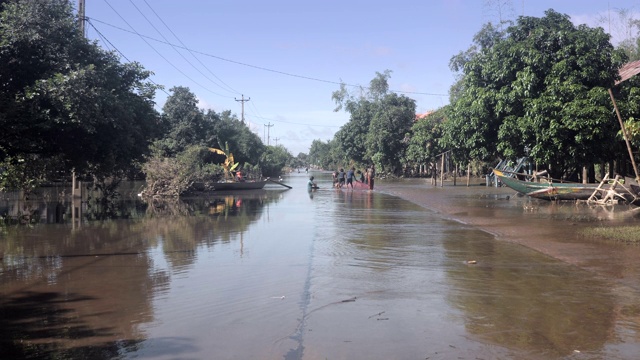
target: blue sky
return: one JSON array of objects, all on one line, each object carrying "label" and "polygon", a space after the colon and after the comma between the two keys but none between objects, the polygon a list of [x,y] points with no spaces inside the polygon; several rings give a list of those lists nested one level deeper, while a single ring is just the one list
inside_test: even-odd
[{"label": "blue sky", "polygon": [[[339,83],[367,86],[376,73],[391,69],[390,88],[416,100],[418,113],[422,113],[448,104],[448,91],[455,77],[448,66],[450,58],[470,45],[474,34],[487,22],[526,16],[541,16],[550,8],[570,16],[574,22],[603,27],[619,39],[621,30],[616,22],[601,19],[616,19],[616,9],[625,9],[640,13],[640,0],[399,0],[393,1],[359,0],[286,1],[174,0],[86,0],[86,14],[93,22],[87,28],[87,36],[109,50],[116,48],[130,61],[137,61],[154,73],[152,80],[164,86],[167,92],[174,86],[186,86],[198,97],[201,107],[218,111],[230,110],[241,117],[241,98],[245,97],[245,119],[253,131],[272,145],[284,145],[294,156],[301,152],[307,153],[313,139],[328,140],[349,120],[349,114],[335,111],[331,93],[339,88]],[[156,97],[158,109],[164,104],[167,94],[159,90]],[[494,4],[504,4],[501,16]]]}]

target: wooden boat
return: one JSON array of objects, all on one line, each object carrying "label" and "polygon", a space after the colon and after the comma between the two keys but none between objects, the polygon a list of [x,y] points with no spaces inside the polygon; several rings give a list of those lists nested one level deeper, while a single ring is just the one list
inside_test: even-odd
[{"label": "wooden boat", "polygon": [[215,192],[216,191],[242,190],[251,190],[262,189],[266,184],[270,180],[265,180],[254,181],[232,182],[217,182],[212,184]]},{"label": "wooden boat", "polygon": [[548,200],[587,200],[593,195],[596,190],[606,191],[608,189],[598,189],[598,184],[563,183],[543,182],[533,182],[516,179],[508,176],[499,170],[495,169],[492,171],[500,180],[503,184],[516,191],[527,195],[531,197]]}]

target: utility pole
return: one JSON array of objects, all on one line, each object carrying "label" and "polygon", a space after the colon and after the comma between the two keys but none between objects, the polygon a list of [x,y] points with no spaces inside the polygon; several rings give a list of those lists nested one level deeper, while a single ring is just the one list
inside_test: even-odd
[{"label": "utility pole", "polygon": [[275,142],[275,146],[279,145],[278,144],[278,142],[279,138],[274,138]]},{"label": "utility pole", "polygon": [[242,98],[240,100],[235,98],[234,97],[235,101],[241,102],[242,106],[242,111],[241,115],[242,123],[246,122],[245,121],[244,116],[244,102],[250,101],[250,98],[246,99],[244,99],[244,95],[242,93]]},{"label": "utility pole", "polygon": [[86,36],[85,19],[85,0],[78,0],[78,14],[79,28],[82,35],[84,37]]},{"label": "utility pole", "polygon": [[266,142],[268,146],[269,144],[269,139],[270,141],[269,133],[270,127],[274,126],[274,124],[270,124],[270,123],[268,124],[264,124],[264,125],[267,129],[267,135]]}]

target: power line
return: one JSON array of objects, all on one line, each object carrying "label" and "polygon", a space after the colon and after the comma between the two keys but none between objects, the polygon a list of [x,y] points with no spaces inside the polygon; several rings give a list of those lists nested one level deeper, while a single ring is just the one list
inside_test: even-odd
[{"label": "power line", "polygon": [[[261,116],[257,108],[254,104],[254,102],[251,102],[252,107],[253,107],[257,114],[252,116],[259,119],[289,124],[296,125],[310,126],[317,127],[322,127],[339,128],[342,126],[332,125],[324,125],[305,123],[294,122],[282,120],[278,120]],[[129,62],[133,62],[129,59],[116,47],[95,27],[91,21],[93,19],[87,19],[88,24],[90,25],[103,40],[107,45],[112,47],[124,58]],[[157,85],[159,89],[163,91],[166,95],[170,96],[170,94],[160,85],[153,81],[154,80],[149,79],[153,84]],[[244,123],[244,109],[243,111],[242,119]],[[249,101],[251,98],[244,100],[245,101]],[[270,124],[269,127],[273,127],[273,124]],[[237,101],[243,101],[241,100],[236,100]],[[264,139],[266,142],[266,137]]]},{"label": "power line", "polygon": [[278,120],[270,118],[254,115],[255,118],[277,122],[295,125],[300,125],[318,127],[330,127],[339,128],[342,126],[332,125],[322,125],[305,123],[291,122],[290,121]]},{"label": "power line", "polygon": [[147,37],[138,33],[131,24],[128,23],[124,18],[107,0],[103,0],[128,26],[132,29],[133,33],[137,34],[146,44],[154,50],[154,52],[180,73],[195,84],[212,93],[221,97],[232,98],[229,96],[222,95],[211,90],[194,80],[181,70],[164,56],[154,47],[145,39]]},{"label": "power line", "polygon": [[[95,27],[89,18],[86,18],[87,23],[92,27],[103,40],[103,42],[105,42],[115,49],[118,53],[130,63],[133,62],[130,60],[112,43]],[[158,84],[154,81],[152,79],[148,78],[149,81],[155,85],[168,96],[170,96],[170,94],[166,91],[162,85]]]},{"label": "power line", "polygon": [[[198,51],[182,46],[173,44],[129,30],[99,20],[94,18],[95,21],[122,31],[135,34],[140,37],[184,49],[201,55],[236,64],[261,70],[275,73],[291,77],[299,78],[313,81],[339,85],[343,84],[346,86],[366,89],[370,89],[369,87],[365,87],[360,85],[350,84],[301,75],[286,72],[272,69],[228,59],[215,55]],[[391,90],[392,92],[408,94],[434,96],[449,96],[445,94],[431,93],[418,92],[395,90]]]},{"label": "power line", "polygon": [[[200,64],[203,67],[221,83],[227,87],[227,90],[215,81],[211,79],[201,72],[192,64],[185,58],[185,60],[197,70],[206,78],[210,81],[218,86],[222,89],[234,93],[240,93],[234,89],[223,81],[217,76],[196,56],[190,51],[182,41],[171,29],[166,23],[159,15],[151,6],[146,0],[144,0],[145,3],[154,14],[167,29],[180,43]],[[132,2],[133,6],[140,11],[134,3]],[[163,35],[162,38],[169,42]],[[153,26],[149,20],[145,17],[149,23]],[[162,35],[158,30],[154,27],[155,30]],[[176,48],[172,46],[174,49]]]}]

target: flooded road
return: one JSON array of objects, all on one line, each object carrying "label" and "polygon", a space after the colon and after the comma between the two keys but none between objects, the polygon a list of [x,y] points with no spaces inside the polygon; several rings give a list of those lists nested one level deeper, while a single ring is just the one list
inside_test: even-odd
[{"label": "flooded road", "polygon": [[[635,263],[638,248],[611,244],[586,244],[576,236],[576,227],[614,221],[604,214],[526,202],[501,189],[479,187],[432,189],[420,181],[384,183],[374,192],[331,189],[329,174],[315,174],[321,189],[308,193],[305,174],[294,174],[284,180],[293,190],[275,187],[262,191],[197,198],[172,203],[130,204],[127,219],[82,221],[5,227],[0,234],[0,358],[193,359],[635,359],[640,351],[640,300],[635,266],[612,266],[611,255],[621,264]],[[541,237],[558,239],[527,247]]]}]

